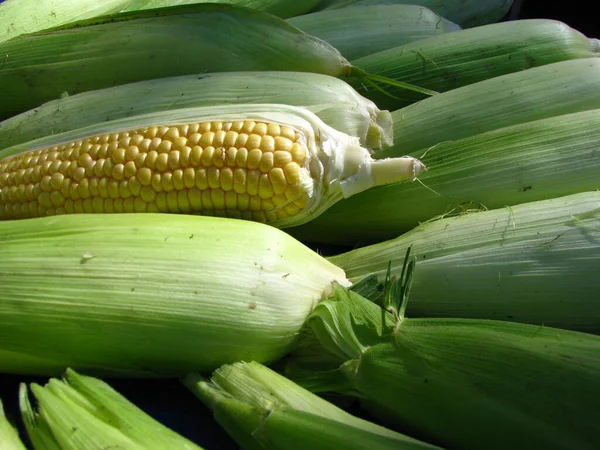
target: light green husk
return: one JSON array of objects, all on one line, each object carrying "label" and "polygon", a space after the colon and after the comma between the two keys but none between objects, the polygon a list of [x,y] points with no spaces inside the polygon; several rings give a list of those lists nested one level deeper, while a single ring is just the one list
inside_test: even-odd
[{"label": "light green husk", "polygon": [[46,29],[77,21],[119,12],[124,7],[129,4],[131,0],[6,0],[0,4],[0,43],[23,34],[34,33]]},{"label": "light green husk", "polygon": [[435,35],[460,30],[459,26],[443,18],[426,8],[414,5],[369,5],[344,8],[337,10],[327,10],[288,19],[287,22],[309,34],[324,40],[339,50],[348,60],[352,60],[414,41]]},{"label": "light green husk", "polygon": [[[302,241],[352,245],[371,243],[394,238],[422,223],[435,218],[458,215],[470,210],[493,209],[598,189],[600,166],[598,143],[600,139],[600,108],[521,124],[476,135],[463,139],[441,143],[430,150],[417,153],[430,169],[418,178],[422,182],[395,184],[374,188],[338,203],[312,222],[288,231]],[[338,231],[343,227],[344,233]]]},{"label": "light green husk", "polygon": [[10,423],[5,415],[1,398],[0,400],[0,448],[3,450],[26,450],[26,448],[23,444],[19,437],[18,433],[14,426]]},{"label": "light green husk", "polygon": [[253,72],[227,72],[184,76],[151,80],[83,93],[50,102],[0,123],[0,150],[35,139],[99,123],[146,113],[169,111],[182,108],[215,105],[249,103],[280,103],[307,107],[333,128],[360,138],[362,145],[372,149],[390,146],[393,141],[391,116],[389,112],[379,110],[373,102],[361,96],[344,81],[330,76],[303,72],[280,72],[262,72],[259,77]]},{"label": "light green husk", "polygon": [[495,78],[453,90],[393,112],[395,146],[377,153],[375,157],[387,157],[396,155],[417,154],[441,142],[457,140],[492,130],[555,116],[600,108],[600,58],[578,60],[561,62]]},{"label": "light green husk", "polygon": [[52,379],[44,386],[33,383],[29,386],[37,402],[37,408],[33,407],[29,399],[26,384],[21,384],[20,399],[22,415],[27,431],[36,450],[46,449],[53,450],[109,449],[152,450],[201,450],[201,448],[158,422],[137,407],[101,380],[80,375],[68,368],[63,380]]},{"label": "light green husk", "polygon": [[[499,450],[533,448],[572,450],[597,448],[600,444],[596,426],[600,417],[597,402],[600,392],[600,337],[566,330],[507,322],[465,319],[425,319],[405,318],[394,309],[389,313],[357,294],[338,288],[332,298],[319,304],[307,324],[322,346],[321,351],[341,360],[340,368],[334,372],[316,373],[298,381],[314,391],[332,391],[332,381],[336,376],[339,384],[334,390],[360,397],[363,406],[390,426],[400,431],[447,448]],[[302,374],[303,354],[290,363],[287,375]]]},{"label": "light green husk", "polygon": [[420,5],[428,8],[434,11],[441,16],[446,18],[465,27],[473,27],[499,21],[508,11],[513,3],[512,0],[321,0],[320,5],[318,9],[337,9],[344,8],[348,6],[382,4],[407,4]]},{"label": "light green husk", "polygon": [[[502,75],[566,60],[597,57],[600,51],[600,40],[590,39],[563,23],[551,20],[536,19],[504,22],[435,36],[390,49],[355,60],[353,64],[370,73],[413,84],[439,92],[443,92]],[[400,91],[391,87],[387,90],[394,98],[361,83],[352,81],[359,92],[375,101],[379,107],[392,110],[400,108],[423,98],[407,91]],[[509,90],[501,89],[502,94],[508,95]]]},{"label": "light green husk", "polygon": [[220,3],[231,4],[263,11],[285,19],[291,17],[307,13],[318,4],[319,0],[218,0],[130,0],[130,4],[124,11],[131,11],[180,5],[203,3]]},{"label": "light green husk", "polygon": [[211,408],[216,419],[243,449],[274,449],[285,450],[313,448],[336,450],[342,448],[354,448],[360,442],[360,448],[379,449],[433,449],[437,448],[353,416],[304,389],[270,369],[256,362],[238,362],[220,368],[214,372],[210,381],[197,374],[190,374],[182,381],[205,405]]},{"label": "light green husk", "polygon": [[0,44],[0,53],[3,59],[0,74],[0,120],[63,96],[143,80],[208,72],[282,70],[320,73],[337,76],[350,74],[351,66],[336,49],[322,41],[304,33],[272,15],[259,11],[228,5],[198,4],[156,10],[138,11],[87,21],[52,31],[23,36]]},{"label": "light green husk", "polygon": [[600,312],[597,286],[600,269],[600,192],[595,191],[514,206],[490,211],[476,212],[423,224],[398,238],[331,257],[330,261],[345,270],[349,279],[355,282],[375,272],[380,282],[384,280],[388,263],[392,260],[393,275],[398,275],[406,249],[411,246],[419,261],[412,288],[412,299],[408,306],[408,315],[412,317],[447,317],[493,319],[529,323],[541,326],[550,326],[600,334]]},{"label": "light green husk", "polygon": [[88,373],[143,377],[179,376],[192,371],[207,371],[239,360],[274,361],[290,351],[306,318],[335,281],[347,284],[343,271],[286,234],[270,226],[239,220],[181,215],[143,214],[74,214],[36,219],[0,222],[0,372],[30,374],[57,375],[69,367]]}]

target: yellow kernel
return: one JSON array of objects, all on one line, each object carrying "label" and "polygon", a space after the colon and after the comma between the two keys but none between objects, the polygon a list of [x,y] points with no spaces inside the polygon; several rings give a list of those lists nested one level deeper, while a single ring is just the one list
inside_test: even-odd
[{"label": "yellow kernel", "polygon": [[307,193],[303,193],[298,199],[293,202],[298,208],[303,209],[307,207],[309,200],[308,194]]},{"label": "yellow kernel", "polygon": [[301,145],[297,143],[294,143],[290,151],[291,154],[294,162],[301,166],[305,163],[307,155],[306,154],[306,149]]},{"label": "yellow kernel", "polygon": [[118,199],[114,199],[113,204],[114,212],[117,213],[123,213],[124,211],[124,200],[121,198],[116,198]]},{"label": "yellow kernel", "polygon": [[300,183],[300,173],[301,167],[295,162],[291,162],[286,165],[283,169],[288,184],[293,185]]},{"label": "yellow kernel", "polygon": [[233,191],[228,191],[230,192],[225,192],[225,199],[224,203],[226,209],[233,210],[237,209],[237,194]]},{"label": "yellow kernel", "polygon": [[234,167],[236,166],[236,162],[237,148],[233,147],[229,147],[226,152],[225,159],[225,165],[229,167]]},{"label": "yellow kernel", "polygon": [[202,204],[201,197],[202,195],[200,190],[194,187],[189,190],[189,192],[188,197],[191,209],[191,211],[198,212],[202,211]]},{"label": "yellow kernel", "polygon": [[169,127],[167,132],[163,135],[163,139],[166,139],[172,141],[180,137],[178,128],[174,126],[170,126],[172,127]]},{"label": "yellow kernel", "polygon": [[129,182],[126,180],[124,180],[119,183],[119,190],[120,198],[126,199],[132,196],[131,190],[129,186]]},{"label": "yellow kernel", "polygon": [[201,161],[202,151],[201,147],[200,147],[196,145],[191,149],[190,158],[190,164],[194,167],[196,167],[200,165]]},{"label": "yellow kernel", "polygon": [[225,191],[231,191],[233,188],[233,182],[234,184],[233,175],[233,171],[229,168],[223,168],[221,171],[221,188]]},{"label": "yellow kernel", "polygon": [[170,172],[164,172],[166,173],[162,174],[161,181],[162,187],[164,191],[168,192],[173,190],[173,186],[172,173]]},{"label": "yellow kernel", "polygon": [[158,149],[161,143],[162,143],[162,139],[157,137],[153,138],[152,138],[149,149],[152,151],[157,151],[158,153]]},{"label": "yellow kernel", "polygon": [[273,187],[271,183],[267,174],[261,174],[259,180],[258,194],[262,199],[266,199],[272,197],[274,192],[273,191]]},{"label": "yellow kernel", "polygon": [[78,189],[79,197],[83,199],[88,199],[91,195],[91,193],[89,187],[89,179],[85,178],[79,182]]},{"label": "yellow kernel", "polygon": [[[63,196],[67,197],[69,196],[70,188],[72,182],[70,179],[66,178],[67,179],[64,179],[60,187],[60,191],[63,195]],[[23,187],[23,194],[25,194],[25,186],[21,185],[19,188]],[[18,189],[17,194],[19,197],[20,193],[20,189]]]},{"label": "yellow kernel", "polygon": [[280,136],[288,139],[292,141],[295,141],[295,131],[293,128],[285,126],[281,126],[280,129]]},{"label": "yellow kernel", "polygon": [[167,194],[164,192],[158,192],[156,198],[156,206],[160,212],[169,212],[168,206],[167,203]]},{"label": "yellow kernel", "polygon": [[184,187],[189,189],[195,187],[195,170],[192,168],[187,168],[182,172],[183,174],[183,179]]},{"label": "yellow kernel", "polygon": [[215,189],[220,187],[221,186],[220,179],[220,171],[218,168],[214,167],[209,167],[207,170],[208,186],[211,188]]},{"label": "yellow kernel", "polygon": [[169,168],[172,170],[176,169],[180,167],[180,152],[176,150],[173,150],[168,154],[169,158]]},{"label": "yellow kernel", "polygon": [[279,168],[274,168],[269,171],[268,175],[270,180],[273,187],[274,194],[283,194],[287,186],[287,183],[283,169]]},{"label": "yellow kernel", "polygon": [[292,150],[293,144],[291,140],[287,138],[279,136],[274,138],[274,150],[277,151],[282,151],[289,152]]},{"label": "yellow kernel", "polygon": [[233,173],[233,187],[234,191],[241,194],[246,192],[246,170],[241,168],[236,168]]},{"label": "yellow kernel", "polygon": [[144,162],[145,166],[153,170],[156,169],[156,164],[158,156],[158,153],[155,151],[150,151],[149,153],[148,151],[146,158]]},{"label": "yellow kernel", "polygon": [[188,197],[188,192],[185,190],[179,190],[181,191],[177,191],[177,200],[179,208],[180,211],[184,213],[188,213],[192,210],[191,209],[190,203]]},{"label": "yellow kernel", "polygon": [[237,208],[242,211],[246,211],[247,210],[249,205],[250,197],[248,194],[238,194],[237,197]]},{"label": "yellow kernel", "polygon": [[135,161],[135,167],[137,168],[141,168],[146,166],[145,161],[147,157],[147,153],[139,153]]},{"label": "yellow kernel", "polygon": [[140,195],[143,201],[147,203],[153,203],[156,198],[156,191],[150,186],[143,186],[140,192]]},{"label": "yellow kernel", "polygon": [[198,169],[197,168],[195,174],[196,182],[196,187],[200,190],[202,191],[207,189],[208,187],[208,180],[207,173],[206,169],[202,168]]},{"label": "yellow kernel", "polygon": [[110,154],[110,157],[114,164],[119,164],[124,162],[125,160],[125,156],[126,150],[123,148],[118,148]]},{"label": "yellow kernel", "polygon": [[112,173],[112,177],[117,180],[119,180],[119,181],[124,179],[124,165],[122,164],[116,164],[113,168]]},{"label": "yellow kernel", "polygon": [[151,146],[152,140],[148,138],[144,138],[138,145],[138,147],[140,151],[145,153],[149,152]]},{"label": "yellow kernel", "polygon": [[201,147],[205,149],[206,147],[213,146],[214,132],[210,131],[206,131],[208,132],[203,133],[199,142],[198,143]]},{"label": "yellow kernel", "polygon": [[183,167],[187,167],[189,164],[191,152],[191,148],[188,146],[184,146],[179,150],[180,152],[180,165]]},{"label": "yellow kernel", "polygon": [[244,122],[242,121],[236,121],[232,122],[230,130],[231,130],[235,131],[239,133],[242,129],[244,125]]},{"label": "yellow kernel", "polygon": [[194,133],[190,135],[188,139],[188,145],[192,146],[198,146],[198,144],[202,136],[202,134],[198,133]]},{"label": "yellow kernel", "polygon": [[147,212],[147,205],[141,198],[137,197],[136,197],[134,201],[134,211],[138,213],[143,213]]},{"label": "yellow kernel", "polygon": [[292,202],[296,200],[301,197],[301,196],[305,191],[305,190],[302,185],[298,184],[292,185],[288,184],[284,193],[285,196],[288,201]]},{"label": "yellow kernel", "polygon": [[292,203],[285,205],[284,208],[285,212],[290,216],[293,216],[299,213],[301,211],[300,210],[297,206]]},{"label": "yellow kernel", "polygon": [[261,207],[261,200],[259,196],[253,196],[255,195],[251,196],[248,205],[248,209],[251,211],[260,211]]},{"label": "yellow kernel", "polygon": [[234,131],[227,131],[224,138],[223,142],[223,146],[227,148],[231,147],[235,147],[236,141],[237,141],[238,133]]},{"label": "yellow kernel", "polygon": [[204,147],[202,151],[201,162],[204,167],[211,167],[213,164],[213,156],[215,149],[211,146],[206,146],[208,147]]},{"label": "yellow kernel", "polygon": [[170,128],[169,126],[159,126],[157,130],[157,136],[163,138]]},{"label": "yellow kernel", "polygon": [[178,192],[176,191],[168,191],[166,197],[167,201],[167,205],[170,212],[175,213],[179,213],[180,209],[178,203]]},{"label": "yellow kernel", "polygon": [[69,197],[74,200],[78,200],[80,198],[79,191],[79,183],[75,182],[72,182],[69,189]]},{"label": "yellow kernel", "polygon": [[292,162],[292,157],[289,151],[275,151],[273,155],[274,155],[274,160],[273,160],[275,168],[276,167],[283,167],[289,163]]},{"label": "yellow kernel", "polygon": [[64,207],[66,214],[71,214],[75,212],[74,209],[74,201],[70,199],[66,199],[64,206]]},{"label": "yellow kernel", "polygon": [[41,179],[40,186],[43,192],[50,192],[52,189],[51,176],[47,175]]},{"label": "yellow kernel", "polygon": [[50,181],[50,185],[53,190],[59,190],[65,178],[63,174],[56,172],[51,177]]},{"label": "yellow kernel", "polygon": [[158,134],[158,128],[156,127],[149,127],[149,128],[143,131],[142,134],[143,134],[149,138],[153,138],[157,136]]},{"label": "yellow kernel", "polygon": [[136,177],[130,177],[128,181],[129,188],[132,195],[136,197],[139,196],[142,187],[140,183],[137,179]]},{"label": "yellow kernel", "polygon": [[226,131],[220,130],[214,133],[213,141],[212,145],[216,148],[218,147],[222,147],[224,143],[226,135]]},{"label": "yellow kernel", "polygon": [[160,144],[158,146],[156,150],[159,153],[169,153],[171,150],[172,144],[170,141],[166,140],[162,140]]},{"label": "yellow kernel", "polygon": [[124,176],[124,178],[129,178],[135,175],[136,175],[137,169],[135,163],[132,161],[128,161],[124,166],[123,172]]},{"label": "yellow kernel", "polygon": [[109,179],[108,182],[107,188],[108,192],[108,196],[113,199],[119,198],[120,194],[119,185],[120,187],[120,182],[116,180],[112,179]]},{"label": "yellow kernel", "polygon": [[105,213],[114,213],[114,200],[111,198],[105,198],[103,204],[103,209]]},{"label": "yellow kernel", "polygon": [[259,167],[262,155],[263,155],[262,151],[258,149],[253,149],[248,152],[247,163],[248,170],[249,169],[256,169]]},{"label": "yellow kernel", "polygon": [[264,173],[266,173],[271,170],[274,166],[274,154],[272,153],[263,153],[260,162],[259,166],[259,170]]},{"label": "yellow kernel", "polygon": [[[135,135],[130,136],[130,147],[133,146],[138,147],[145,139],[146,138],[142,135],[138,133],[134,134]],[[133,159],[129,159],[131,160],[135,159],[134,157]]]},{"label": "yellow kernel", "polygon": [[225,209],[225,194],[223,190],[219,189],[211,189],[210,192],[213,205],[213,209],[217,210],[221,210]]},{"label": "yellow kernel", "polygon": [[180,169],[178,169],[173,172],[173,185],[175,190],[181,190],[185,188],[185,186],[183,178],[183,171]]},{"label": "yellow kernel", "polygon": [[273,152],[275,149],[275,141],[273,137],[268,135],[264,135],[261,139],[259,147],[263,152]]},{"label": "yellow kernel", "polygon": [[103,213],[104,199],[100,197],[94,197],[92,201],[92,212],[95,213]]},{"label": "yellow kernel", "polygon": [[98,189],[99,195],[103,198],[107,198],[108,196],[108,178],[104,177],[103,177],[99,179],[98,184]]},{"label": "yellow kernel", "polygon": [[71,162],[69,161],[62,161],[59,166],[58,168],[58,172],[64,175],[67,175]]},{"label": "yellow kernel", "polygon": [[260,211],[257,211],[252,213],[252,220],[258,222],[262,223],[266,223],[267,222],[267,218],[264,212]]},{"label": "yellow kernel", "polygon": [[135,212],[135,199],[134,197],[130,197],[126,199],[125,199],[123,204],[123,208],[125,213],[131,213]]},{"label": "yellow kernel", "polygon": [[217,121],[210,123],[210,127],[211,131],[215,132],[221,130],[223,125],[223,122]]},{"label": "yellow kernel", "polygon": [[187,124],[181,124],[183,125],[178,125],[177,127],[179,131],[179,135],[183,137],[188,135],[189,129],[189,125]]},{"label": "yellow kernel", "polygon": [[244,121],[242,128],[242,131],[247,134],[253,133],[252,132],[253,130],[256,122],[247,120],[248,121]]},{"label": "yellow kernel", "polygon": [[124,159],[126,161],[135,161],[140,153],[138,147],[134,145],[128,147],[125,152]]},{"label": "yellow kernel", "polygon": [[281,194],[275,194],[271,199],[276,207],[279,208],[288,203],[287,199],[286,199],[285,195]]},{"label": "yellow kernel", "polygon": [[162,183],[161,175],[157,173],[156,173],[152,175],[151,180],[151,185],[153,189],[157,192],[159,192],[163,190]]},{"label": "yellow kernel", "polygon": [[248,134],[243,133],[239,133],[236,142],[234,146],[239,149],[244,148],[245,148],[246,143],[248,140]]},{"label": "yellow kernel", "polygon": [[202,195],[203,213],[206,214],[206,212],[214,209],[211,194],[211,190],[207,189],[207,190],[202,191]]},{"label": "yellow kernel", "polygon": [[261,136],[260,136],[256,134],[250,134],[247,141],[245,145],[245,149],[246,148],[250,151],[254,149],[259,149],[260,147],[261,140]]},{"label": "yellow kernel", "polygon": [[222,168],[225,164],[226,154],[226,150],[221,147],[217,147],[213,155],[213,163],[215,167]]},{"label": "yellow kernel", "polygon": [[93,174],[97,177],[102,177],[104,174],[104,165],[106,160],[104,159],[100,159],[95,162],[95,163],[93,167]]},{"label": "yellow kernel", "polygon": [[249,195],[253,196],[258,194],[259,179],[261,174],[258,170],[251,170],[247,172],[247,184],[246,191]]},{"label": "yellow kernel", "polygon": [[137,171],[137,176],[139,181],[141,185],[146,186],[150,185],[151,180],[152,176],[152,171],[148,168],[141,168],[141,169]]},{"label": "yellow kernel", "polygon": [[159,153],[157,157],[155,167],[156,165],[156,170],[163,172],[168,169],[169,157],[168,153]]}]

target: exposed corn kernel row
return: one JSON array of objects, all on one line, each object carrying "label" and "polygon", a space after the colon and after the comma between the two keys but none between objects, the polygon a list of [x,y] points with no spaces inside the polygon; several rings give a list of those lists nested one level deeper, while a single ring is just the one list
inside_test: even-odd
[{"label": "exposed corn kernel row", "polygon": [[265,222],[294,216],[308,205],[308,196],[301,184],[301,177],[309,151],[294,129],[276,124],[250,121],[233,122],[208,122],[183,125],[154,127],[127,132],[101,135],[52,147],[19,154],[0,161],[0,219],[23,218],[73,213],[152,212],[193,213],[243,218]]}]

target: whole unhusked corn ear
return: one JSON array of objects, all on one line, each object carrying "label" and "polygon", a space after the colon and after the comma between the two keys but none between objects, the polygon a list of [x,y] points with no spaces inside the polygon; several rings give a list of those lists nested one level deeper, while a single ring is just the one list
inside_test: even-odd
[{"label": "whole unhusked corn ear", "polygon": [[0,219],[28,218],[59,214],[86,213],[159,212],[206,214],[255,220],[281,227],[296,225],[316,217],[337,201],[374,186],[415,178],[425,167],[416,159],[409,157],[373,160],[368,151],[360,146],[357,138],[335,131],[306,109],[283,105],[262,105],[256,104],[183,109],[167,113],[150,114],[92,126],[7,149],[4,153],[12,155],[0,160]]},{"label": "whole unhusked corn ear", "polygon": [[0,445],[3,450],[26,450],[26,448],[23,444],[19,437],[17,430],[13,426],[8,420],[4,412],[3,405],[0,398]]},{"label": "whole unhusked corn ear", "polygon": [[372,150],[390,146],[393,142],[391,113],[382,111],[371,101],[358,94],[349,84],[335,77],[315,73],[283,71],[264,71],[259,76],[254,72],[225,72],[164,78],[133,83],[78,94],[49,102],[0,123],[0,151],[7,147],[49,135],[63,132],[105,121],[141,114],[190,107],[246,103],[279,103],[306,107],[315,113],[328,125],[350,135],[359,137],[362,144]]},{"label": "whole unhusked corn ear", "polygon": [[[444,92],[484,80],[536,67],[567,60],[596,57],[600,56],[600,40],[591,39],[562,22],[543,19],[533,19],[504,22],[435,36],[390,49],[354,60],[353,64],[370,73],[383,76],[440,92]],[[384,94],[365,85],[351,81],[358,91],[376,102],[379,107],[394,110],[405,106],[423,98],[405,90],[401,91],[391,87],[386,88],[389,94]]]},{"label": "whole unhusked corn ear", "polygon": [[435,35],[460,30],[459,26],[443,18],[426,8],[414,5],[377,5],[361,5],[341,9],[321,11],[288,19],[287,22],[312,35],[324,40],[339,50],[344,57],[351,61],[358,58],[414,41]]},{"label": "whole unhusked corn ear", "polygon": [[321,0],[318,9],[340,9],[349,6],[380,4],[405,4],[420,5],[430,9],[443,17],[464,27],[473,27],[490,23],[496,22],[503,18],[510,8],[513,2],[512,0]]},{"label": "whole unhusked corn ear", "polygon": [[260,11],[228,5],[203,3],[156,10],[135,11],[82,22],[34,34],[22,36],[0,44],[2,67],[0,74],[0,119],[6,118],[62,96],[149,79],[212,72],[241,71],[296,71],[321,73],[334,76],[350,75],[352,67],[335,48],[271,15]]},{"label": "whole unhusked corn ear", "polygon": [[[26,383],[21,384],[19,395],[21,412],[28,435],[36,450],[124,449],[133,450],[201,450],[201,448],[165,426],[140,409],[104,382],[99,379],[81,375],[68,368],[63,379],[50,379],[46,385],[42,386],[36,383],[31,383],[28,390]],[[35,400],[33,405],[29,398],[30,391]]]},{"label": "whole unhusked corn ear", "polygon": [[85,373],[119,376],[164,377],[181,376],[191,371],[211,371],[224,364],[242,360],[272,362],[282,357],[294,347],[300,330],[313,308],[330,291],[333,280],[349,286],[343,271],[282,231],[270,226],[248,221],[186,215],[150,214],[75,214],[0,223],[0,373],[59,375],[68,367]]},{"label": "whole unhusked corn ear", "polygon": [[124,11],[131,11],[175,6],[180,5],[198,3],[223,3],[236,5],[260,10],[274,15],[284,19],[307,13],[318,4],[319,0],[304,0],[300,1],[294,0],[133,0]]}]

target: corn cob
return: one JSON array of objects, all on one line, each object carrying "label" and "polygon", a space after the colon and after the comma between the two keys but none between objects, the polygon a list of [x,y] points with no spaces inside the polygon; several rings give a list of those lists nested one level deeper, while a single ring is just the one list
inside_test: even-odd
[{"label": "corn cob", "polygon": [[204,3],[223,3],[236,5],[260,10],[274,15],[284,19],[307,13],[318,4],[318,0],[304,0],[300,1],[294,0],[132,0],[130,4],[124,11],[132,11],[165,7],[189,4]]},{"label": "corn cob", "polygon": [[407,43],[439,34],[460,30],[459,26],[443,18],[426,8],[414,5],[371,5],[351,7],[337,10],[328,10],[304,15],[287,20],[287,22],[307,33],[322,39],[338,49],[345,58],[352,60]]},{"label": "corn cob", "polygon": [[473,27],[499,21],[509,10],[512,4],[512,0],[321,0],[317,9],[339,9],[349,6],[383,4],[410,4],[423,6],[432,10],[441,16],[446,18],[465,27]]},{"label": "corn cob", "polygon": [[320,117],[326,124],[347,134],[359,137],[363,145],[371,149],[390,146],[393,142],[391,116],[388,111],[380,111],[375,104],[356,93],[348,84],[339,79],[325,75],[302,72],[262,72],[259,77],[253,72],[224,72],[208,74],[203,76],[193,75],[152,80],[83,93],[50,102],[0,123],[0,150],[35,139],[103,122],[141,114],[191,107],[243,103],[280,103],[307,107]]},{"label": "corn cob", "polygon": [[597,275],[600,269],[600,192],[588,192],[494,210],[467,214],[426,223],[395,239],[333,257],[329,260],[345,270],[350,280],[356,281],[374,272],[382,282],[389,260],[396,266],[401,261],[408,247],[412,246],[421,266],[415,274],[412,289],[413,300],[408,307],[408,314],[414,317],[453,317],[507,320],[576,330],[600,334],[600,312],[597,306]]},{"label": "corn cob", "polygon": [[395,146],[377,153],[374,157],[389,157],[399,154],[421,154],[424,150],[442,142],[460,139],[492,130],[555,116],[600,108],[600,60],[594,58],[557,63],[484,81],[445,93],[393,112],[394,136],[401,136]]},{"label": "corn cob", "polygon": [[212,409],[216,418],[243,449],[278,449],[315,448],[323,449],[356,448],[358,442],[361,448],[406,450],[428,449],[433,450],[437,447],[415,440],[377,425],[355,417],[304,389],[270,369],[256,362],[240,362],[222,367],[213,373],[211,382],[196,374],[189,374],[182,381],[204,404]]},{"label": "corn cob", "polygon": [[68,367],[88,373],[128,376],[179,376],[191,371],[213,370],[224,364],[240,360],[273,361],[289,352],[305,319],[335,280],[348,286],[343,271],[281,231],[269,226],[245,221],[183,215],[139,214],[108,214],[104,215],[70,215],[0,223],[0,372],[58,375]]},{"label": "corn cob", "polygon": [[[598,189],[600,162],[597,156],[597,146],[600,139],[600,109],[588,111],[560,116],[500,129],[459,140],[442,143],[427,153],[426,161],[433,169],[419,177],[423,184],[397,184],[373,189],[341,202],[311,223],[288,230],[293,236],[306,241],[353,245],[392,239],[416,226],[433,218],[459,214],[470,209],[491,209]],[[339,233],[340,226],[344,228],[344,233]]]},{"label": "corn cob", "polygon": [[20,439],[17,431],[9,421],[5,415],[2,403],[0,399],[0,448],[3,450],[27,450]]},{"label": "corn cob", "polygon": [[32,382],[30,389],[37,402],[37,412],[29,401],[27,385],[21,384],[20,401],[22,415],[30,438],[36,450],[41,449],[71,450],[120,448],[134,450],[201,450],[201,448],[163,425],[138,408],[101,380],[80,375],[70,368],[62,380],[52,378],[44,387]]},{"label": "corn cob", "polygon": [[0,3],[0,43],[23,34],[31,33],[77,21],[118,12],[132,0],[79,0],[75,3],[71,0],[6,0]]},{"label": "corn cob", "polygon": [[[137,11],[92,20],[45,32],[23,36],[0,44],[0,53],[3,59],[0,74],[0,120],[62,96],[136,81],[205,72],[282,70],[321,73],[336,76],[351,74],[351,66],[335,49],[322,41],[306,34],[275,17],[259,11],[227,5],[199,4],[157,10]],[[106,70],[117,66],[121,70]]]},{"label": "corn cob", "polygon": [[[339,369],[322,373],[317,372],[300,382],[316,392],[331,390],[360,397],[363,406],[390,426],[416,438],[448,448],[500,450],[534,448],[570,450],[599,448],[600,439],[595,427],[600,417],[596,401],[600,393],[600,337],[571,331],[508,322],[466,319],[426,319],[404,318],[394,302],[389,313],[355,293],[338,288],[332,298],[320,304],[307,322],[315,340],[321,344],[321,352],[339,361]],[[299,359],[289,365],[288,376],[302,375],[302,353]],[[410,285],[395,285],[394,290],[400,292]]]},{"label": "corn cob", "polygon": [[[410,83],[436,91],[443,92],[502,75],[566,60],[597,57],[600,51],[600,40],[590,39],[563,23],[550,20],[521,20],[501,23],[439,35],[387,50],[355,60],[353,64],[370,73]],[[352,82],[359,92],[375,101],[379,107],[392,110],[402,107],[422,98],[408,91],[399,91],[391,87],[387,90],[394,98],[356,82]]]},{"label": "corn cob", "polygon": [[149,114],[91,126],[6,149],[0,156],[13,155],[0,160],[0,219],[23,218],[69,213],[154,212],[188,213],[225,216],[266,222],[279,227],[293,226],[312,220],[336,202],[373,186],[414,178],[425,168],[419,161],[411,157],[372,161],[368,151],[359,146],[358,139],[332,129],[307,110],[285,105],[264,105],[256,104],[182,109],[165,113]]}]

